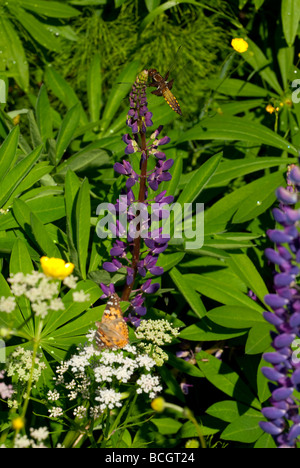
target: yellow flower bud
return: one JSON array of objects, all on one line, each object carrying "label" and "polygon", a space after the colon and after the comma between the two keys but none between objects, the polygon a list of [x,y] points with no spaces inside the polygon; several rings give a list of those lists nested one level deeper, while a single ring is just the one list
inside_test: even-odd
[{"label": "yellow flower bud", "polygon": [[275,111],[275,108],[270,104],[269,103],[266,107],[266,111],[271,114]]},{"label": "yellow flower bud", "polygon": [[164,410],[165,406],[165,401],[163,397],[158,397],[151,401],[151,406],[154,411],[161,412]]},{"label": "yellow flower bud", "polygon": [[196,439],[190,439],[186,442],[185,447],[186,448],[192,449],[195,448],[199,448],[199,444],[200,445],[198,440]]},{"label": "yellow flower bud", "polygon": [[240,53],[246,52],[248,48],[248,44],[244,39],[240,38],[233,38],[231,42],[231,46],[232,46],[234,50]]},{"label": "yellow flower bud", "polygon": [[56,279],[58,279],[62,280],[68,276],[73,272],[74,268],[74,264],[70,263],[66,263],[63,259],[57,258],[49,258],[45,256],[40,258],[40,260],[43,271],[46,276]]},{"label": "yellow flower bud", "polygon": [[12,426],[14,430],[21,430],[24,426],[24,422],[23,418],[19,417],[17,417],[12,420]]}]

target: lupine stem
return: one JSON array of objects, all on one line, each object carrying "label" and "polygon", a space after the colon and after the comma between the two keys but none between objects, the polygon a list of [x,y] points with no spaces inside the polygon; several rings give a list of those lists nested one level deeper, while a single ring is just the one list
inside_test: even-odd
[{"label": "lupine stem", "polygon": [[[140,184],[138,200],[139,203],[145,203],[146,185],[147,167],[148,157],[148,153],[146,139],[146,133],[141,129],[139,132],[141,140],[141,146],[142,154],[144,154],[144,158],[142,161],[140,178],[139,182]],[[138,263],[140,258],[141,238],[142,237],[138,236],[134,240],[134,244],[132,260],[131,268],[133,269],[133,279],[130,285],[126,284],[123,290],[122,296],[122,300],[128,301],[131,292],[133,288],[137,272]],[[137,230],[141,229],[139,223],[137,226]]]}]

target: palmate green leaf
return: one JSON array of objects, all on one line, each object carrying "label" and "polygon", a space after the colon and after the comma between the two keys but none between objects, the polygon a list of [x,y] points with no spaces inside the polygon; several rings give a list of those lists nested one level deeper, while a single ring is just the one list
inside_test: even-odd
[{"label": "palmate green leaf", "polygon": [[300,0],[282,0],[281,5],[281,16],[284,36],[288,46],[292,46],[294,43],[296,35],[298,30],[300,18]]},{"label": "palmate green leaf", "polygon": [[19,138],[19,132],[20,134],[19,126],[15,126],[10,132],[2,144],[0,148],[0,182],[6,174],[10,167],[12,167],[17,157],[17,152],[16,154]]},{"label": "palmate green leaf", "polygon": [[[48,342],[49,345],[59,345],[54,336],[61,337],[62,343],[64,339],[63,335],[64,333],[63,326],[70,321],[73,321],[77,318],[93,304],[99,299],[102,294],[100,287],[90,280],[78,281],[76,288],[69,291],[63,298],[65,309],[63,313],[57,313],[57,311],[50,312],[45,319],[46,323],[43,332],[43,336],[44,342]],[[83,302],[74,302],[72,293],[81,291],[90,296],[88,300]],[[86,333],[92,324],[87,320],[86,327]],[[67,331],[67,335],[70,336],[71,329],[68,326]],[[73,336],[77,335],[76,331]],[[55,343],[51,343],[54,339]]]},{"label": "palmate green leaf", "polygon": [[39,0],[39,3],[35,0],[20,0],[20,5],[24,8],[34,12],[40,15],[46,16],[54,18],[69,18],[74,17],[80,15],[80,11],[70,6],[57,1],[44,1]]},{"label": "palmate green leaf", "polygon": [[36,148],[16,165],[12,168],[1,184],[0,207],[4,205],[8,199],[13,193],[16,197],[19,194],[18,189],[19,185],[39,158],[42,150],[42,145]]},{"label": "palmate green leaf", "polygon": [[211,355],[201,350],[196,356],[197,363],[200,369],[211,383],[219,389],[236,400],[249,406],[253,406],[255,408],[260,409],[261,405],[251,390],[250,386],[245,383],[240,376],[231,369],[228,365]]},{"label": "palmate green leaf", "polygon": [[205,140],[244,141],[267,145],[278,148],[296,156],[297,156],[297,149],[289,142],[279,135],[261,124],[252,121],[243,117],[213,116],[215,117],[203,119],[199,124],[183,133],[176,142],[179,143],[190,140]]},{"label": "palmate green leaf", "polygon": [[13,26],[9,19],[2,15],[0,18],[1,46],[3,54],[2,59],[5,59],[8,67],[10,71],[17,83],[25,92],[28,91],[29,83],[29,69],[28,64],[23,46],[18,34],[16,30]]}]

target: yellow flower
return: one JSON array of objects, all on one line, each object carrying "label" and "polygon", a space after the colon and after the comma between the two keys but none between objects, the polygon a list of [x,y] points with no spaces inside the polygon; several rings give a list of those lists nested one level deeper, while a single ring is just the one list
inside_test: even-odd
[{"label": "yellow flower", "polygon": [[49,258],[45,256],[40,258],[40,260],[43,271],[46,276],[56,279],[58,279],[62,280],[68,276],[73,272],[74,268],[74,264],[70,263],[66,263],[63,259],[57,258]]},{"label": "yellow flower", "polygon": [[19,417],[17,417],[12,420],[12,426],[14,430],[21,430],[24,426],[24,422],[23,418]]},{"label": "yellow flower", "polygon": [[232,39],[231,44],[231,45],[234,49],[236,51],[240,53],[246,52],[248,48],[248,44],[244,39],[240,38],[239,38]]},{"label": "yellow flower", "polygon": [[161,412],[164,410],[165,406],[165,401],[163,397],[158,397],[151,401],[151,406],[154,411]]},{"label": "yellow flower", "polygon": [[276,110],[275,107],[274,107],[270,104],[269,103],[266,107],[266,111],[271,114]]}]

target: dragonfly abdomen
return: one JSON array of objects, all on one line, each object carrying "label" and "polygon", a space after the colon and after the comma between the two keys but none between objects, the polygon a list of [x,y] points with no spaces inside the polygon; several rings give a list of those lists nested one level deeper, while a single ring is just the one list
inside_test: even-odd
[{"label": "dragonfly abdomen", "polygon": [[173,110],[180,115],[182,115],[182,112],[179,104],[177,100],[170,90],[167,88],[165,88],[162,92],[163,95],[166,101],[171,108]]}]

